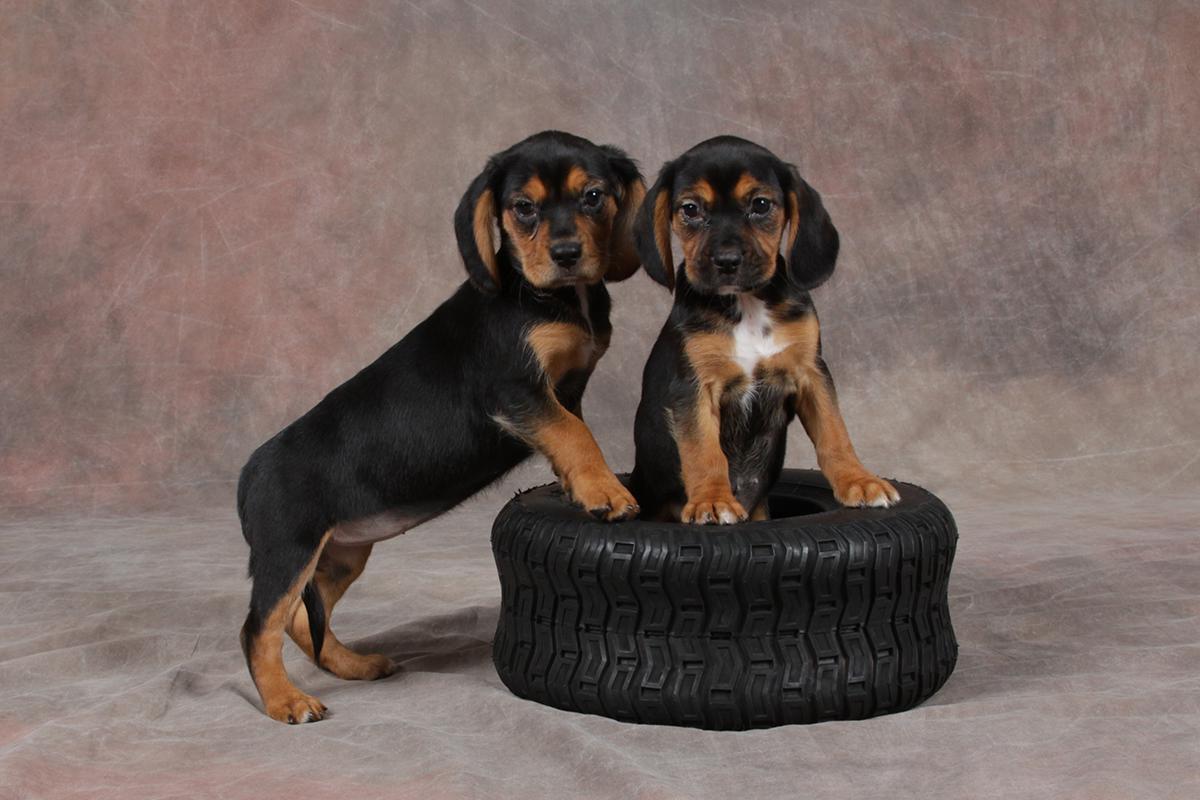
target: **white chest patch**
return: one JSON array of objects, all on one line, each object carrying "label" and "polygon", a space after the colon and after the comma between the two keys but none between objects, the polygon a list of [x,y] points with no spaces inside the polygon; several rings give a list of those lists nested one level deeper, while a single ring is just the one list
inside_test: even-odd
[{"label": "white chest patch", "polygon": [[786,348],[786,344],[777,339],[774,334],[772,321],[763,302],[752,296],[744,295],[738,299],[741,318],[733,330],[733,359],[748,376],[753,376],[755,369],[759,362],[781,352]]}]

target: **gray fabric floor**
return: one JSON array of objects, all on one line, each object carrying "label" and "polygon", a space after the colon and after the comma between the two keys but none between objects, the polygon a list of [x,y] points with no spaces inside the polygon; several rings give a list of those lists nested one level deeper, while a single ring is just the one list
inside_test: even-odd
[{"label": "gray fabric floor", "polygon": [[633,725],[554,710],[515,698],[500,684],[489,659],[500,594],[488,543],[490,519],[507,494],[494,490],[444,518],[378,547],[366,573],[339,608],[334,626],[349,643],[385,652],[403,664],[399,674],[374,684],[346,683],[315,669],[288,643],[288,667],[299,684],[322,699],[334,712],[325,722],[289,728],[263,716],[236,642],[249,587],[242,577],[245,552],[233,513],[15,521],[0,526],[0,796],[26,798],[242,798],[343,796],[349,798],[770,798],[795,796],[965,798],[1195,798],[1200,794],[1200,499],[1190,496],[981,501],[942,492],[959,521],[961,535],[950,606],[961,646],[958,668],[942,691],[917,710],[872,720],[734,733]]},{"label": "gray fabric floor", "polygon": [[[0,6],[0,458],[0,800],[11,798],[502,798],[1053,798],[1200,798],[1200,204],[1200,4],[1195,0],[1016,0],[584,2],[580,0],[155,0],[20,0]],[[465,279],[451,220],[458,200],[492,153],[547,127],[628,149],[650,181],[664,162],[711,135],[745,135],[794,163],[822,197],[842,237],[836,274],[815,292],[823,347],[856,448],[868,467],[935,490],[956,514],[961,532],[950,607],[962,649],[956,674],[925,706],[889,718],[742,733],[639,727],[542,708],[509,695],[489,663],[500,592],[488,544],[490,521],[511,490],[548,479],[542,459],[455,513],[381,546],[333,619],[343,640],[397,658],[403,671],[374,685],[342,683],[286,651],[294,679],[333,709],[331,719],[290,729],[263,716],[236,641],[248,598],[244,546],[232,512],[235,475],[252,450],[416,326]],[[591,380],[583,410],[609,464],[629,470],[642,369],[672,301],[667,291],[641,275],[612,286],[614,340]],[[811,466],[812,446],[793,424],[788,465]]]}]

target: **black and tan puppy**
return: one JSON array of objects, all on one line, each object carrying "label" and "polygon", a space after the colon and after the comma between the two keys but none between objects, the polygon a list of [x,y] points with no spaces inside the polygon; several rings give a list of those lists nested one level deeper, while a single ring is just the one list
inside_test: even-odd
[{"label": "black and tan puppy", "polygon": [[284,630],[322,667],[345,679],[375,679],[394,669],[386,656],[357,654],[338,641],[327,625],[335,604],[363,570],[374,543],[406,531],[446,511],[489,484],[535,451],[542,452],[573,499],[595,515],[612,521],[637,515],[636,500],[613,476],[580,413],[581,397],[591,373],[610,342],[610,300],[603,281],[626,278],[638,268],[631,223],[645,191],[636,165],[621,151],[561,132],[543,132],[493,156],[468,189],[455,214],[456,236],[470,280],[397,344],[256,450],[241,473],[237,505],[250,555],[252,595],[241,643],[268,716],[294,724],[323,718],[326,708],[290,683],[281,658]]},{"label": "black and tan puppy", "polygon": [[[783,467],[787,426],[797,414],[815,446],[819,465],[842,504],[886,506],[900,499],[895,488],[866,469],[856,456],[837,406],[833,382],[822,356],[818,320],[809,292],[832,275],[840,239],[817,193],[787,164],[762,147],[734,136],[705,141],[663,167],[638,216],[636,238],[646,273],[675,292],[674,305],[646,364],[635,429],[636,459],[632,488],[647,518],[721,524],[767,517],[766,495]],[[672,236],[678,238],[683,252],[682,266],[673,269]]]}]

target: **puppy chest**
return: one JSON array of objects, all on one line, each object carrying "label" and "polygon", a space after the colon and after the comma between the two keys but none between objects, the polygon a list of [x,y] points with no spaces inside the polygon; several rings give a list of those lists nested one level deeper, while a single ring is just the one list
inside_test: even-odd
[{"label": "puppy chest", "polygon": [[731,358],[744,375],[753,382],[762,376],[759,367],[772,360],[794,344],[793,331],[779,324],[772,318],[766,305],[754,297],[744,297],[739,300],[740,318],[732,329]]},{"label": "puppy chest", "polygon": [[748,377],[753,376],[759,363],[782,352],[787,347],[775,334],[774,328],[765,316],[754,316],[744,315],[735,327],[733,332],[732,355],[735,362]]},{"label": "puppy chest", "polygon": [[606,348],[606,342],[580,327],[566,323],[556,322],[536,326],[528,335],[529,346],[542,369],[552,382],[557,382],[569,372],[580,370],[590,371]]},{"label": "puppy chest", "polygon": [[798,320],[780,321],[773,318],[767,306],[757,298],[745,297],[739,300],[740,318],[733,327],[730,348],[730,359],[749,381],[751,385],[766,383],[778,383],[795,386],[798,376],[814,363],[817,350],[818,330],[815,317],[805,317]]}]

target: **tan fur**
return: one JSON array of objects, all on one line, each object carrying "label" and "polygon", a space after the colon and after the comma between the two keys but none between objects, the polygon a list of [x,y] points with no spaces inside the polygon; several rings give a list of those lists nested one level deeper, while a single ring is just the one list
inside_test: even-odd
[{"label": "tan fur", "polygon": [[810,378],[797,403],[797,413],[815,448],[818,464],[831,485],[837,500],[847,506],[875,505],[885,502],[896,502],[900,495],[890,483],[874,475],[860,461],[854,449],[838,407],[835,396],[823,374],[815,373]]},{"label": "tan fur", "polygon": [[614,221],[617,214],[617,206],[611,196],[606,196],[598,214],[590,215],[581,211],[575,214],[575,226],[582,249],[581,257],[574,271],[584,282],[590,284],[606,277],[605,273],[610,263],[610,247],[612,243]]},{"label": "tan fur", "polygon": [[577,165],[573,165],[569,170],[565,182],[565,186],[569,194],[578,195],[582,194],[584,189],[589,183],[594,181],[583,168]]},{"label": "tan fur", "polygon": [[578,325],[562,322],[536,324],[527,335],[527,343],[550,383],[556,384],[570,371],[592,368],[608,347],[607,339],[595,338]]},{"label": "tan fur", "polygon": [[741,378],[742,372],[733,359],[733,342],[728,330],[718,330],[713,332],[693,333],[685,343],[685,353],[696,375],[699,387],[715,393],[717,401],[730,383]]},{"label": "tan fur", "polygon": [[557,269],[553,264],[549,254],[549,245],[548,226],[539,224],[532,232],[516,220],[515,211],[508,209],[504,214],[502,223],[508,235],[510,244],[525,276],[533,285],[541,287],[549,285],[557,276]]},{"label": "tan fur", "polygon": [[548,195],[548,190],[540,177],[534,175],[527,180],[521,191],[527,198],[536,204],[540,204],[545,201]]},{"label": "tan fur", "polygon": [[[749,173],[743,173],[735,185],[732,194],[737,203],[746,207],[755,196],[764,196],[776,203],[767,219],[767,225],[744,223],[746,230],[755,250],[759,253],[762,266],[761,281],[768,281],[775,275],[776,261],[783,232],[784,216],[779,209],[777,192],[764,186]],[[699,257],[705,247],[707,239],[707,228],[689,226],[679,214],[672,218],[672,229],[680,240],[684,258],[686,275],[694,284],[699,282]],[[700,199],[711,205],[715,200],[714,190],[707,181],[700,180],[679,194],[681,199]]]},{"label": "tan fur", "polygon": [[816,360],[818,355],[820,338],[818,318],[811,314],[792,321],[772,321],[773,333],[776,340],[786,344],[782,351],[759,362],[758,369],[760,373],[781,375],[788,381],[792,391],[802,391],[815,377],[824,380],[818,369]]},{"label": "tan fur", "polygon": [[290,680],[285,669],[282,656],[283,634],[301,602],[301,592],[311,578],[331,532],[326,532],[312,558],[288,591],[267,616],[256,636],[251,639],[244,637],[243,645],[252,677],[262,699],[266,713],[277,721],[295,723],[321,720],[326,712],[325,706],[318,700],[300,691]]},{"label": "tan fur", "polygon": [[774,195],[772,193],[765,191],[760,182],[749,173],[743,173],[735,185],[733,192],[733,196],[741,204],[746,205],[753,197],[761,194],[766,195]]},{"label": "tan fur", "polygon": [[748,229],[756,249],[762,256],[764,267],[763,278],[764,282],[774,276],[786,215],[780,210],[778,192],[761,184],[758,180],[748,173],[744,173],[735,186],[734,195],[743,206],[748,206],[755,197],[766,197],[772,201],[773,205],[765,224],[748,225]]},{"label": "tan fur", "polygon": [[748,514],[733,495],[728,473],[728,461],[720,446],[720,400],[726,389],[734,382],[742,379],[742,373],[732,358],[732,340],[726,332],[693,334],[685,344],[685,352],[695,374],[697,391],[692,416],[688,419],[673,420],[673,433],[680,456],[681,478],[688,498],[679,518],[684,522],[710,522],[744,520]]},{"label": "tan fur", "polygon": [[[828,478],[839,501],[847,505],[871,505],[899,498],[893,486],[869,472],[855,454],[827,378],[818,366],[819,324],[814,314],[789,321],[772,320],[773,336],[785,345],[781,351],[758,362],[753,379],[781,382],[798,397],[797,411],[816,448],[819,466]],[[697,395],[691,419],[674,420],[673,431],[678,447],[687,502],[679,518],[685,522],[717,521],[725,510],[745,519],[745,510],[734,500],[728,477],[728,462],[720,447],[720,411],[722,394],[748,379],[732,356],[733,340],[725,330],[692,334],[685,344],[685,353],[697,377]],[[766,519],[766,504],[754,510],[753,519]]]},{"label": "tan fur", "polygon": [[[672,228],[676,236],[678,236],[683,253],[685,274],[693,285],[699,282],[697,269],[700,256],[707,238],[707,230],[702,227],[695,227],[686,223],[682,215],[677,213],[672,216]],[[711,185],[705,180],[701,179],[678,193],[681,204],[689,200],[698,201],[710,208],[715,201],[716,195]]]},{"label": "tan fur", "polygon": [[[620,204],[610,195],[606,197],[599,213],[591,215],[580,212],[575,215],[575,228],[582,250],[581,257],[569,277],[590,285],[602,279],[621,280],[633,274],[640,265],[633,239],[632,220],[645,192],[644,185],[639,181],[627,189],[627,195]],[[554,263],[549,251],[552,244],[546,225],[540,222],[532,229],[520,223],[513,208],[506,208],[501,217],[501,225],[507,234],[514,255],[527,279],[535,286],[545,288],[558,284],[566,277]],[[565,194],[579,196],[591,184],[598,181],[580,167],[572,166],[562,188]],[[548,195],[547,186],[538,176],[532,176],[518,193],[535,203],[542,203]]]},{"label": "tan fur", "polygon": [[[797,398],[797,411],[816,448],[819,462],[839,501],[847,505],[882,504],[899,500],[894,487],[866,470],[853,451],[830,384],[819,365],[819,323],[812,313],[791,321],[779,320],[770,308],[771,335],[782,350],[755,363],[753,376],[747,376],[733,357],[733,342],[726,323],[715,323],[708,333],[692,333],[685,344],[685,353],[697,377],[697,394],[692,416],[671,421],[681,461],[681,476],[688,498],[680,518],[684,521],[712,521],[735,506],[740,518],[747,516],[741,506],[736,506],[729,483],[727,459],[720,448],[720,411],[722,394],[747,379],[781,381]],[[797,239],[802,211],[798,194],[789,191],[781,209],[777,191],[764,186],[749,173],[742,174],[733,189],[733,198],[744,208],[757,196],[766,196],[775,204],[765,218],[747,223],[752,245],[761,257],[765,281],[773,275],[786,224],[789,228],[788,253]],[[687,224],[681,214],[674,214],[668,199],[660,192],[654,210],[656,243],[665,264],[670,264],[670,239],[672,232],[680,238],[688,279],[699,284],[696,267],[705,246],[706,227]],[[713,186],[703,179],[677,193],[680,201],[694,200],[711,207],[715,201]],[[754,510],[755,519],[765,518],[769,511],[764,504]]]},{"label": "tan fur", "polygon": [[693,285],[699,283],[698,265],[700,255],[703,249],[706,238],[706,231],[702,228],[695,228],[685,224],[676,216],[674,231],[679,238],[684,260],[684,269],[689,281]]},{"label": "tan fur", "polygon": [[678,196],[682,199],[692,195],[701,200],[706,206],[710,208],[714,205],[716,198],[716,193],[711,184],[706,180],[701,178],[685,190],[678,192]]},{"label": "tan fur", "polygon": [[536,422],[528,437],[533,445],[548,458],[564,489],[580,504],[589,511],[603,515],[608,520],[622,519],[635,515],[638,508],[636,500],[612,473],[589,429],[580,418],[566,409],[551,395],[551,407],[548,413]]},{"label": "tan fur", "polygon": [[[362,574],[372,550],[372,544],[345,546],[330,540],[322,551],[315,570],[314,580],[325,610],[325,630],[319,665],[340,678],[351,680],[372,680],[390,675],[394,670],[393,662],[381,654],[362,655],[348,648],[337,639],[330,626],[334,607],[354,581]],[[310,632],[308,613],[302,602],[297,607],[288,626],[288,632],[292,639],[309,657],[313,659],[313,645]]]},{"label": "tan fur", "polygon": [[787,253],[790,254],[794,248],[795,242],[799,232],[799,226],[801,210],[799,197],[796,192],[791,191],[787,193],[786,212],[788,229],[787,248]]},{"label": "tan fur", "polygon": [[671,245],[672,222],[671,199],[668,192],[664,190],[656,194],[653,217],[654,221],[655,244],[664,267],[667,287],[673,290],[675,278],[674,261]]},{"label": "tan fur", "polygon": [[496,249],[493,230],[494,208],[493,192],[489,189],[482,192],[473,210],[473,230],[476,247],[485,266],[494,282],[498,285],[499,281],[499,270],[496,258]]},{"label": "tan fur", "polygon": [[608,260],[605,279],[609,281],[620,281],[632,276],[641,264],[635,246],[633,228],[637,211],[643,202],[646,192],[645,184],[638,180],[628,187],[612,222],[608,252]]},{"label": "tan fur", "polygon": [[589,511],[603,511],[607,519],[619,519],[636,513],[637,505],[632,496],[614,476],[589,429],[579,416],[561,405],[554,392],[554,385],[572,370],[592,369],[609,345],[608,336],[596,337],[577,325],[559,322],[536,324],[527,335],[527,344],[545,376],[547,412],[525,429],[509,421],[505,425],[507,431],[523,439],[546,456],[564,488]]}]

